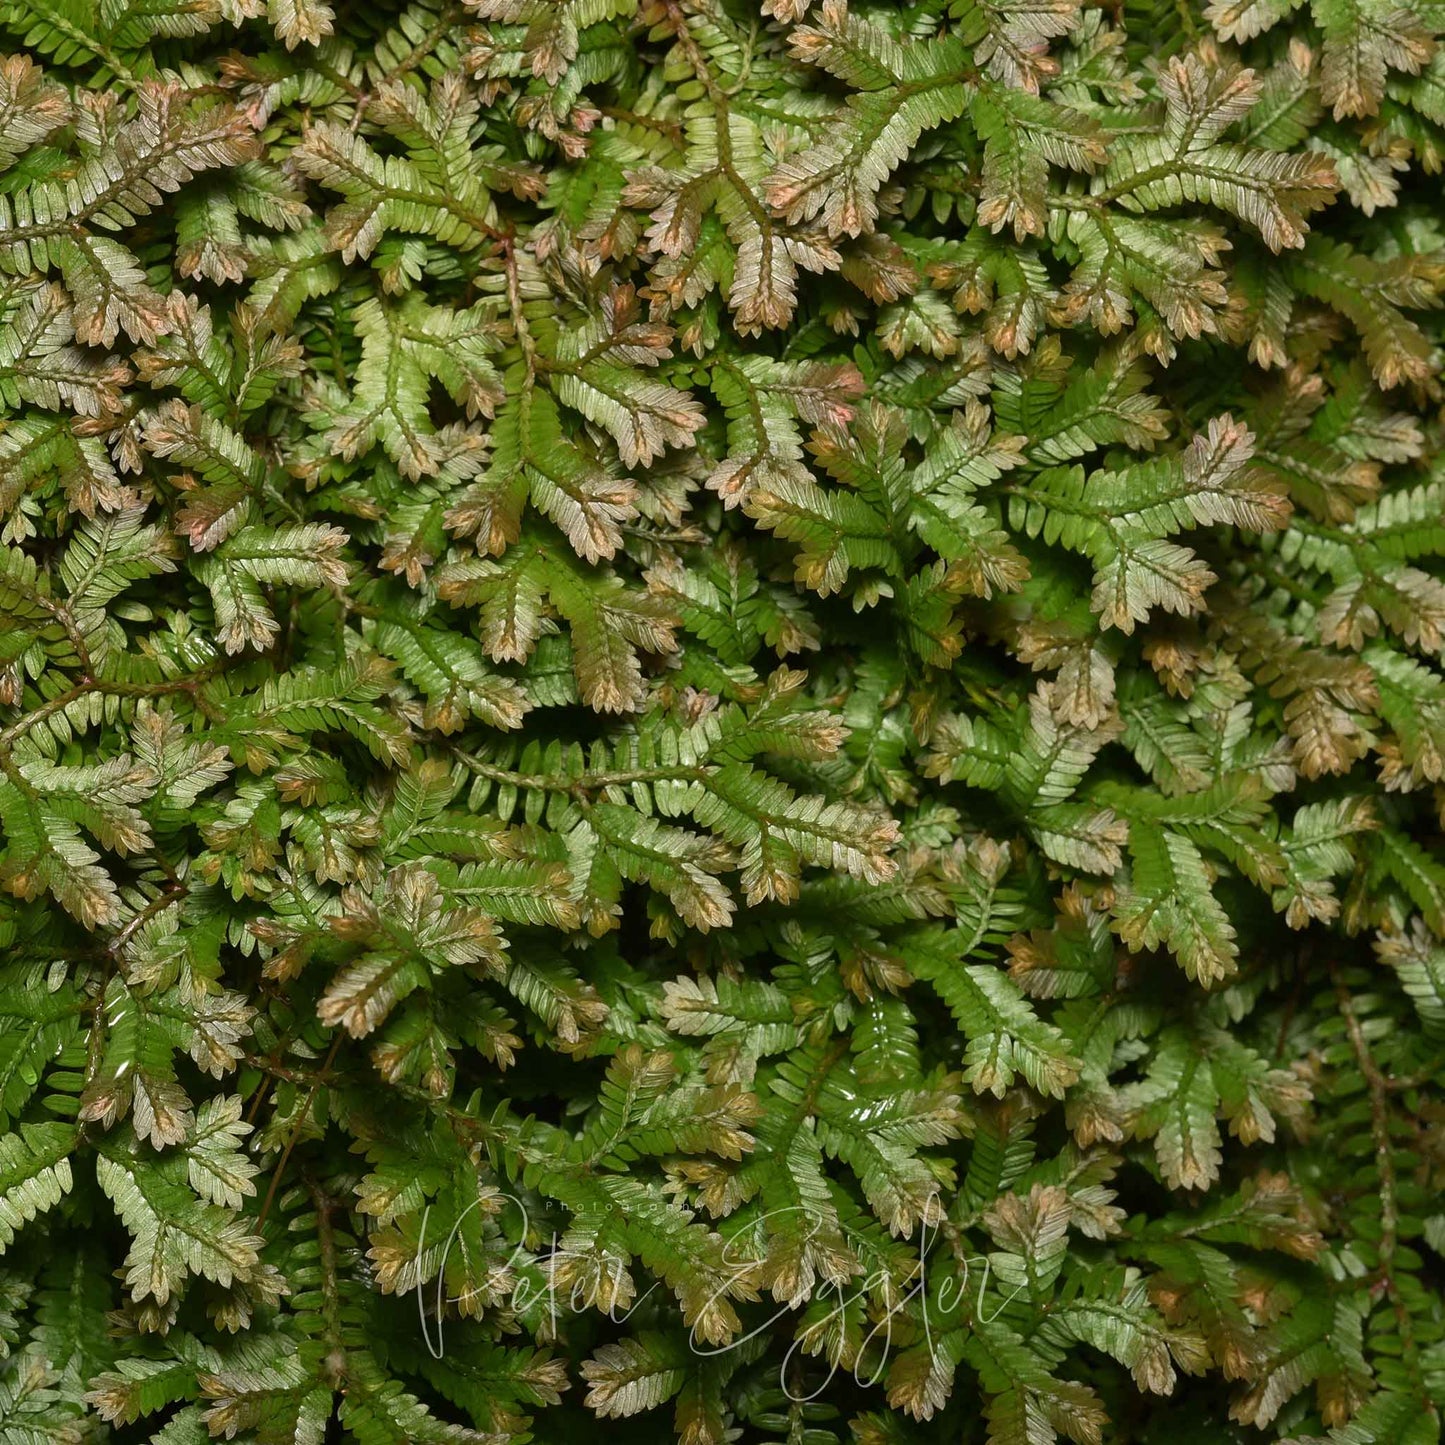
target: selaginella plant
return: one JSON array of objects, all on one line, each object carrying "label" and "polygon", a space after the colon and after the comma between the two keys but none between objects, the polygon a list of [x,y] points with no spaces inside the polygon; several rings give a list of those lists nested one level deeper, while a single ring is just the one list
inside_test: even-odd
[{"label": "selaginella plant", "polygon": [[913,0],[0,0],[0,1355],[0,1442],[639,1442],[1434,1445],[1445,1405],[1445,418],[1445,44],[1439,0]]}]

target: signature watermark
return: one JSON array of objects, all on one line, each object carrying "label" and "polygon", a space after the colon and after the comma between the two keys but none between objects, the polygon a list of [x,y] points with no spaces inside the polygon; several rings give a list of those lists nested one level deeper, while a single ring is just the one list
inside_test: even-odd
[{"label": "signature watermark", "polygon": [[[937,1329],[960,1310],[970,1293],[974,1266],[979,1267],[971,1321],[994,1321],[1025,1288],[1021,1283],[986,1309],[992,1263],[988,1256],[953,1256],[957,1270],[929,1279],[928,1258],[940,1234],[937,1210],[925,1209],[917,1253],[902,1276],[887,1266],[839,1282],[827,1280],[778,1306],[768,1318],[747,1331],[716,1345],[699,1334],[699,1323],[722,1303],[752,1294],[762,1258],[741,1251],[760,1226],[790,1215],[802,1215],[806,1233],[800,1242],[805,1249],[819,1237],[826,1224],[821,1214],[803,1204],[767,1212],[723,1247],[721,1280],[695,1311],[687,1345],[698,1358],[718,1357],[739,1349],[800,1308],[824,1299],[830,1307],[795,1336],[780,1366],[780,1385],[789,1400],[800,1405],[815,1400],[841,1368],[841,1352],[832,1351],[826,1376],[812,1392],[799,1396],[790,1386],[793,1359],[800,1350],[814,1355],[833,1329],[842,1327],[849,1310],[873,1302],[878,1317],[853,1352],[852,1378],[862,1387],[876,1386],[887,1366],[893,1343],[893,1321],[908,1309],[919,1323],[931,1359],[936,1359]],[[512,1194],[494,1193],[471,1202],[453,1224],[439,1256],[432,1316],[428,1315],[420,1267],[415,1288],[420,1325],[428,1351],[435,1360],[445,1356],[444,1323],[445,1305],[470,1302],[494,1291],[475,1286],[455,1296],[446,1292],[447,1261],[468,1215],[485,1206],[491,1214],[510,1203],[521,1215],[521,1238],[506,1261],[488,1269],[492,1282],[510,1282],[510,1307],[521,1315],[541,1303],[554,1338],[560,1315],[598,1310],[615,1323],[624,1323],[661,1284],[659,1280],[637,1295],[623,1260],[613,1257],[598,1276],[596,1254],[568,1248],[557,1231],[550,1236],[550,1248],[534,1260],[544,1276],[540,1284],[523,1272],[513,1273],[531,1232],[525,1203]],[[424,1259],[431,1205],[423,1211],[416,1259]],[[844,1237],[863,1238],[840,1220],[832,1224]],[[582,1266],[574,1278],[569,1262]]]}]

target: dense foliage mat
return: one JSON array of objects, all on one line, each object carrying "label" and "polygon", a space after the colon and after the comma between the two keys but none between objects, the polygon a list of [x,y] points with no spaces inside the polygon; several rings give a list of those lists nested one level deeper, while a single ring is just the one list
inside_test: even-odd
[{"label": "dense foliage mat", "polygon": [[1445,1394],[1445,791],[1444,48],[1440,0],[919,1],[679,0],[0,0],[0,1366],[3,1445],[525,1441],[1050,1442],[1436,1442]]}]

